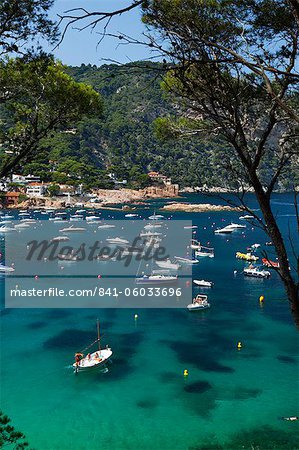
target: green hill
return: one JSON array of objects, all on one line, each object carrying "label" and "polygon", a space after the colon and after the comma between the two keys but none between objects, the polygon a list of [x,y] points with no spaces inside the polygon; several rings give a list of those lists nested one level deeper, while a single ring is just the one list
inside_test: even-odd
[{"label": "green hill", "polygon": [[161,78],[159,70],[149,70],[161,68],[158,63],[133,63],[121,66],[113,65],[104,65],[100,67],[83,64],[79,67],[66,67],[67,72],[76,80],[87,83],[100,92],[104,100],[104,112],[103,117],[79,121],[70,131],[53,133],[52,137],[44,141],[38,156],[33,163],[24,165],[24,173],[39,173],[45,181],[62,182],[83,182],[90,186],[94,184],[100,187],[109,187],[108,173],[113,171],[119,179],[127,179],[131,187],[143,187],[148,183],[147,172],[154,170],[171,177],[174,183],[178,183],[182,186],[228,186],[229,180],[223,168],[218,164],[219,156],[224,149],[215,143],[199,144],[196,139],[163,141],[156,138],[153,122],[157,117],[174,116],[179,106],[167,99],[160,87]]}]

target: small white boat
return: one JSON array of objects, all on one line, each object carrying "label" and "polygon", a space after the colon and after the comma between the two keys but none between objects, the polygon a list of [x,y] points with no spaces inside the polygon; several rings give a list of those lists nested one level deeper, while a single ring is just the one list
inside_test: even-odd
[{"label": "small white boat", "polygon": [[213,287],[214,283],[210,281],[202,280],[193,280],[193,283],[197,285],[197,286],[210,288]]},{"label": "small white boat", "polygon": [[10,227],[3,225],[5,226],[0,226],[0,234],[3,233],[15,231],[17,231],[14,227]]},{"label": "small white boat", "polygon": [[261,247],[261,244],[255,243],[256,244],[252,244],[251,247],[254,251],[255,250]]},{"label": "small white boat", "polygon": [[162,235],[163,234],[159,232],[149,231],[145,231],[147,232],[142,232],[140,233],[140,237],[157,237]]},{"label": "small white boat", "polygon": [[157,215],[156,214],[149,216],[149,218],[147,219],[152,220],[160,220],[166,218],[162,215]]},{"label": "small white boat", "polygon": [[30,223],[24,222],[25,223],[20,223],[15,225],[15,229],[23,229],[30,228]]},{"label": "small white boat", "polygon": [[115,228],[115,225],[103,224],[102,224],[98,226],[98,229],[106,229]]},{"label": "small white boat", "polygon": [[7,220],[14,219],[14,216],[12,215],[3,215],[1,219],[5,221]]},{"label": "small white boat", "polygon": [[192,239],[191,242],[190,248],[195,250],[200,249],[201,245],[200,242],[194,239]]},{"label": "small white boat", "polygon": [[85,371],[89,371],[93,369],[97,368],[105,364],[109,359],[113,353],[110,347],[107,345],[105,349],[101,349],[100,341],[101,339],[100,334],[100,330],[99,321],[97,321],[97,328],[98,336],[95,342],[92,343],[87,349],[91,347],[96,343],[98,343],[98,350],[92,353],[88,353],[85,357],[83,353],[79,352],[75,354],[75,362],[73,363],[74,373],[82,372]]},{"label": "small white boat", "polygon": [[232,223],[226,226],[229,228],[232,228],[234,230],[242,229],[246,228],[246,225],[234,223]]},{"label": "small white boat", "polygon": [[194,259],[190,257],[183,257],[175,256],[174,259],[182,263],[183,264],[198,264],[199,262],[199,260],[198,259]]},{"label": "small white boat", "polygon": [[177,282],[178,278],[177,276],[171,275],[157,274],[153,274],[151,275],[145,275],[141,277],[136,278],[136,284],[171,284]]},{"label": "small white boat", "polygon": [[159,261],[155,261],[156,265],[161,268],[164,269],[177,270],[181,267],[178,263],[174,263],[169,259],[165,260]]},{"label": "small white boat", "polygon": [[199,227],[197,226],[193,225],[195,226],[185,226],[182,228],[187,229],[196,229]]},{"label": "small white boat", "polygon": [[117,237],[113,238],[107,238],[106,241],[110,244],[124,245],[129,244],[129,241],[128,240]]},{"label": "small white boat", "polygon": [[84,209],[80,209],[74,212],[76,213],[73,214],[81,214],[86,212],[86,210]]},{"label": "small white boat", "polygon": [[243,215],[245,216],[240,216],[239,219],[242,220],[247,220],[254,219],[254,216],[250,215]]},{"label": "small white boat", "polygon": [[226,226],[226,227],[220,229],[216,229],[214,232],[214,234],[229,234],[233,232],[234,230],[235,229],[228,227],[230,226]]},{"label": "small white boat", "polygon": [[33,224],[37,222],[35,219],[29,218],[28,219],[24,218],[26,219],[22,219],[21,218],[20,223],[24,223]]},{"label": "small white boat", "polygon": [[63,232],[67,232],[65,233],[72,232],[81,232],[86,231],[86,228],[80,227],[75,227],[72,225],[69,227],[64,228],[58,231]]},{"label": "small white boat", "polygon": [[65,236],[58,236],[53,238],[52,237],[51,242],[62,242],[69,241],[70,239],[69,237]]},{"label": "small white boat", "polygon": [[197,250],[195,250],[195,256],[198,257],[206,257],[213,258],[215,256],[214,253],[214,248],[205,247],[203,246],[199,246],[201,247]]},{"label": "small white boat", "polygon": [[128,213],[130,214],[125,214],[125,217],[128,218],[138,217],[138,214]]},{"label": "small white boat", "polygon": [[71,215],[69,220],[72,221],[80,221],[84,220],[84,217],[81,215],[73,215],[72,217]]},{"label": "small white boat", "polygon": [[93,222],[101,220],[101,218],[97,216],[93,216],[95,215],[91,216],[87,216],[86,218],[87,223],[88,222],[92,221]]},{"label": "small white boat", "polygon": [[208,303],[208,299],[207,295],[199,294],[193,299],[193,301],[191,304],[187,305],[187,307],[189,311],[193,311],[202,310],[210,308],[210,303]]},{"label": "small white boat", "polygon": [[246,276],[258,278],[269,278],[271,275],[272,274],[268,271],[258,267],[250,266],[248,268],[244,268],[243,272]]},{"label": "small white boat", "polygon": [[10,273],[15,271],[16,270],[12,267],[4,265],[0,263],[0,273]]},{"label": "small white boat", "polygon": [[146,230],[149,230],[159,228],[163,227],[162,226],[162,225],[158,223],[151,223],[144,226],[145,231]]}]

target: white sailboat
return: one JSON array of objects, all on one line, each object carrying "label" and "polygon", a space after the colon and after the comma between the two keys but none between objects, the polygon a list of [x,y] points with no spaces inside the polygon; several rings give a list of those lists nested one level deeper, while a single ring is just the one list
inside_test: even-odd
[{"label": "white sailboat", "polygon": [[101,341],[100,332],[100,325],[97,319],[97,339],[89,346],[85,349],[87,350],[97,343],[98,345],[98,350],[92,353],[88,353],[85,357],[83,353],[79,352],[75,354],[75,361],[72,366],[74,367],[74,373],[85,371],[89,371],[105,364],[112,355],[113,353],[110,347],[106,346],[107,347],[101,350],[100,339]]}]

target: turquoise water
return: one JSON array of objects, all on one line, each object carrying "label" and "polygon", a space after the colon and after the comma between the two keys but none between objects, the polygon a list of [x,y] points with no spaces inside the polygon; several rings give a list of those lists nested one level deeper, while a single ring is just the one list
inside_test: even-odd
[{"label": "turquoise water", "polygon": [[[240,272],[244,264],[234,258],[236,250],[245,251],[248,245],[269,241],[258,228],[247,227],[245,234],[239,232],[230,237],[214,236],[213,229],[239,217],[237,213],[192,214],[178,213],[167,217],[190,219],[198,226],[198,236],[203,244],[210,242],[215,249],[215,259],[202,259],[194,271],[194,278],[212,279],[216,286],[207,292],[212,306],[209,311],[193,314],[184,309],[96,310],[15,310],[3,309],[1,319],[1,408],[13,419],[13,425],[25,433],[32,447],[39,450],[70,449],[146,449],[192,450],[207,449],[295,449],[299,448],[299,422],[290,423],[280,420],[281,416],[299,415],[298,352],[298,337],[280,281],[275,274],[268,280],[244,279]],[[108,373],[97,372],[74,375],[70,366],[75,351],[89,343],[95,337],[95,320],[100,317],[105,342],[110,344],[115,354]],[[274,204],[280,216],[279,220],[286,233],[288,226],[295,235],[295,219],[289,195],[275,195]],[[139,211],[144,218],[149,215],[161,202],[150,202],[148,207]],[[104,211],[104,217],[123,218],[123,213]],[[187,200],[196,202],[202,200],[202,196],[187,196]],[[236,350],[237,341],[244,343],[241,351]],[[264,306],[259,303],[259,295],[265,295]],[[190,373],[188,377],[182,376],[185,369]]]}]

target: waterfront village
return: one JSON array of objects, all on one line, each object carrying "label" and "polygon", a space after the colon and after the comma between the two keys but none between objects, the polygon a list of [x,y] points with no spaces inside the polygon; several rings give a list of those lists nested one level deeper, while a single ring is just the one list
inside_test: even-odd
[{"label": "waterfront village", "polygon": [[146,199],[155,198],[171,198],[178,197],[179,193],[179,184],[172,184],[171,178],[157,172],[152,171],[147,174],[149,181],[149,186],[142,189],[129,189],[127,186],[127,180],[118,180],[114,173],[109,173],[112,189],[94,189],[84,190],[83,184],[75,185],[55,183],[48,183],[41,181],[39,176],[34,174],[26,175],[13,174],[9,179],[1,180],[0,191],[2,206],[7,208],[32,207],[98,207],[135,202],[139,203]]}]

